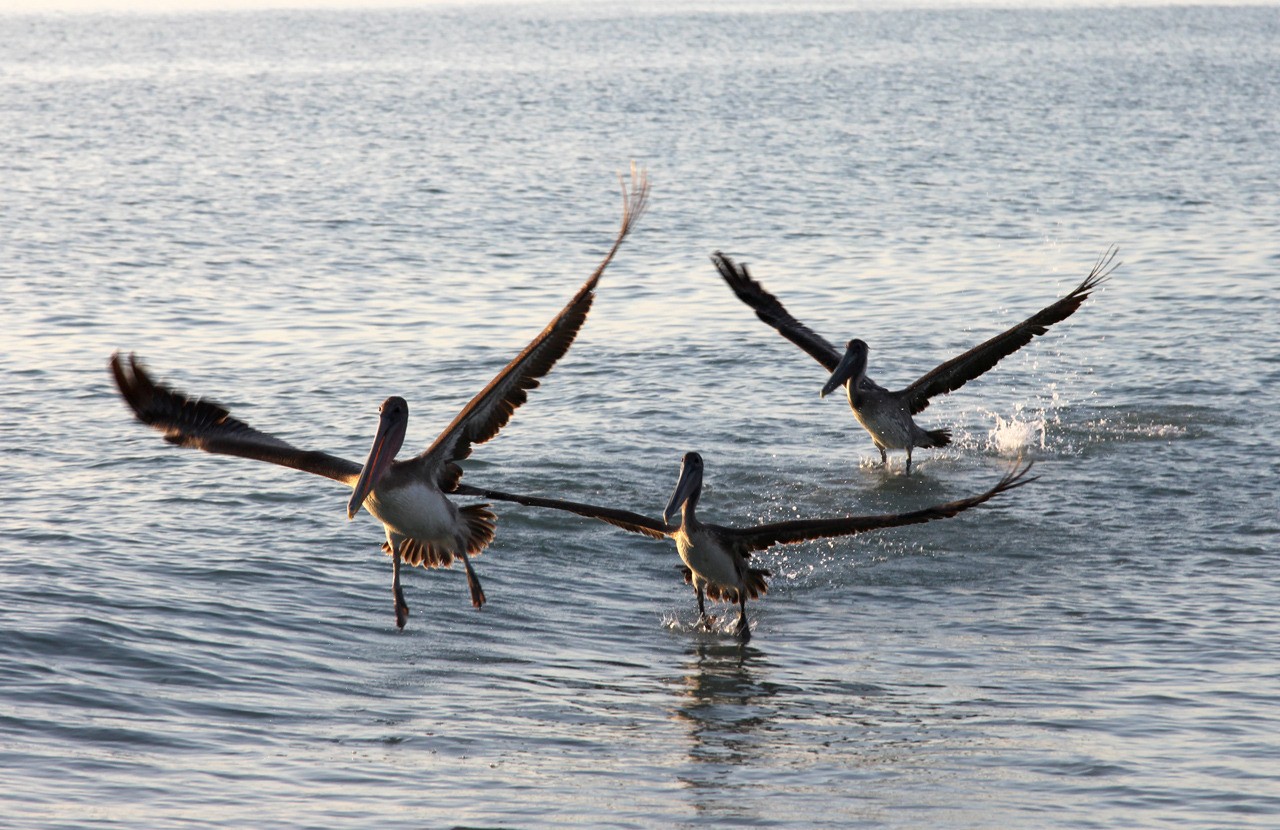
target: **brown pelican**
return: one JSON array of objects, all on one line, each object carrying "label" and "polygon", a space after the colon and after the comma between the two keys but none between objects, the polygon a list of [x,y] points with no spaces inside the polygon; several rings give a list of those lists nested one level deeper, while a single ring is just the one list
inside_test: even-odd
[{"label": "brown pelican", "polygon": [[[751,637],[745,606],[746,600],[767,593],[768,570],[749,567],[751,553],[778,545],[856,534],[884,528],[921,523],[949,517],[986,502],[998,494],[1036,480],[1024,477],[1032,465],[1019,463],[994,486],[983,494],[905,513],[789,521],[739,529],[700,522],[695,513],[703,484],[703,459],[696,451],[684,455],[678,483],[664,510],[661,521],[623,510],[555,499],[512,494],[462,485],[458,492],[533,506],[562,510],[594,518],[632,532],[675,541],[686,583],[694,585],[702,626],[710,627],[703,597],[737,603],[740,611],[736,632],[744,643]],[[672,518],[678,512],[681,520],[673,525]]]},{"label": "brown pelican", "polygon": [[870,434],[887,468],[887,449],[901,449],[907,452],[906,471],[909,475],[913,447],[941,447],[951,443],[950,429],[922,430],[911,417],[927,408],[932,397],[949,393],[994,367],[999,361],[1046,332],[1048,327],[1071,316],[1120,263],[1113,263],[1117,250],[1114,246],[1101,256],[1086,279],[1072,292],[1013,327],[931,370],[904,389],[892,392],[871,380],[866,374],[868,347],[861,339],[848,340],[843,356],[832,344],[795,319],[776,298],[751,277],[745,264],[737,264],[718,251],[710,258],[737,297],[755,310],[758,317],[823,365],[832,374],[820,392],[823,398],[843,384],[856,419]]},{"label": "brown pelican", "polygon": [[162,431],[169,443],[274,463],[333,479],[355,488],[347,507],[348,519],[354,518],[362,505],[386,527],[383,550],[392,556],[396,625],[403,629],[409,612],[400,584],[400,561],[429,568],[451,566],[456,557],[464,564],[472,605],[481,608],[486,598],[468,556],[480,554],[493,538],[496,519],[486,504],[455,506],[445,495],[456,490],[462,471],[457,462],[470,456],[472,446],[493,438],[574,341],[589,312],[600,277],[647,205],[648,179],[633,169],[630,194],[623,182],[623,219],[613,245],[592,275],[548,326],[469,402],[427,450],[409,459],[394,460],[405,438],[408,412],[404,398],[389,396],[381,405],[379,427],[364,466],[324,452],[301,450],[280,439],[252,428],[212,401],[190,397],[153,380],[135,356],[114,355],[109,364],[119,390],[139,420]]}]

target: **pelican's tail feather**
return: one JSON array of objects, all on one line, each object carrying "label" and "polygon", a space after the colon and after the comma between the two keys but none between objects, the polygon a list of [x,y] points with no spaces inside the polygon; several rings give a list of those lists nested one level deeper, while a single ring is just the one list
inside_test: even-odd
[{"label": "pelican's tail feather", "polygon": [[940,447],[944,447],[950,444],[952,440],[952,435],[949,429],[943,428],[941,429],[926,431],[926,433],[931,442],[922,446],[935,448]]},{"label": "pelican's tail feather", "polygon": [[[766,579],[771,576],[771,570],[750,568],[747,572],[744,583],[748,598],[757,599],[762,595],[767,593],[768,588]],[[735,603],[740,602],[739,589],[735,587],[729,587],[710,583],[706,584],[706,596],[711,600]]]},{"label": "pelican's tail feather", "polygon": [[490,505],[486,503],[469,505],[458,507],[466,524],[468,533],[466,554],[473,556],[478,555],[492,542],[495,535],[497,519],[496,515],[489,509]]},{"label": "pelican's tail feather", "polygon": [[[466,505],[459,508],[466,527],[465,550],[456,552],[445,546],[407,537],[400,544],[400,556],[408,566],[421,566],[427,568],[451,567],[458,556],[464,553],[471,556],[478,555],[488,546],[494,537],[496,529],[496,516],[488,508],[488,504]],[[382,551],[390,556],[391,548],[385,541],[382,546]],[[473,598],[478,594],[477,590],[473,589]]]},{"label": "pelican's tail feather", "polygon": [[[400,555],[403,561],[409,566],[431,568],[451,567],[455,558],[453,553],[444,547],[414,539],[406,538],[400,544]],[[391,549],[388,543],[384,542],[382,546],[382,551],[390,556]]]},{"label": "pelican's tail feather", "polygon": [[765,579],[772,576],[771,571],[764,569],[755,569],[753,568],[748,570],[746,584],[749,595],[751,599],[757,599],[762,595],[767,594],[768,587]]}]

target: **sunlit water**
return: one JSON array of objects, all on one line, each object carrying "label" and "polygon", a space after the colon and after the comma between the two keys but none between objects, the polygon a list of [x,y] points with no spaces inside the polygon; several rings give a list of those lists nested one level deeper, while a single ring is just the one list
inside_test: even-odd
[{"label": "sunlit water", "polygon": [[[710,12],[559,8],[133,17],[0,18],[0,433],[4,446],[0,626],[0,825],[19,827],[723,826],[900,827],[1275,827],[1280,820],[1276,390],[1280,377],[1280,15],[1275,8],[788,11],[759,6]],[[410,447],[425,447],[475,392],[551,318],[603,255],[620,217],[615,174],[635,159],[652,173],[652,210],[608,273],[579,342],[501,434],[467,461],[467,482],[659,513],[687,449],[707,458],[702,515],[724,523],[910,509],[983,490],[1021,453],[1036,460],[1041,481],[951,521],[765,553],[772,590],[750,608],[757,636],[745,649],[726,633],[701,633],[672,547],[577,518],[500,505],[499,536],[477,563],[491,603],[472,611],[460,570],[408,574],[409,628],[395,632],[380,528],[366,515],[346,523],[344,489],[285,469],[171,448],[127,414],[105,372],[113,350],[137,350],[158,375],[300,445],[362,458],[388,393],[410,401]],[[723,287],[706,257],[717,248],[745,260],[796,315],[831,340],[866,339],[874,378],[895,388],[1069,291],[1113,242],[1125,264],[1076,316],[920,417],[957,440],[886,472],[842,399],[819,400],[822,368],[760,322]]]}]

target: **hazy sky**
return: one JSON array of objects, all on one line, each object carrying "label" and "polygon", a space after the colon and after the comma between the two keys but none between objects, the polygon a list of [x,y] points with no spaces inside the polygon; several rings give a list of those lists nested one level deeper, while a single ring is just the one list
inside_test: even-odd
[{"label": "hazy sky", "polygon": [[[0,0],[0,13],[125,11],[130,12],[174,12],[212,10],[241,10],[287,8],[385,8],[442,5],[477,5],[476,0]],[[480,0],[482,4],[512,3],[518,0]]]},{"label": "hazy sky", "polygon": [[261,10],[291,8],[364,9],[442,6],[513,5],[531,2],[539,4],[571,3],[588,6],[594,0],[0,0],[0,13],[37,13],[46,12],[61,13],[94,12],[168,13],[216,10]]},{"label": "hazy sky", "polygon": [[[166,13],[217,10],[256,10],[290,8],[337,8],[360,9],[436,6],[510,5],[526,4],[614,5],[618,0],[0,0],[0,13],[59,13],[96,12]],[[1280,0],[802,0],[805,7],[851,7],[855,8],[918,7],[986,7],[1121,6],[1198,5],[1279,5]],[[686,8],[693,6],[713,9],[720,4],[713,0],[697,0],[692,3],[675,0],[657,0],[658,4]],[[784,5],[780,0],[738,0],[723,4],[731,6],[757,5],[761,6]]]},{"label": "hazy sky", "polygon": [[[435,6],[512,5],[524,3],[590,5],[597,0],[0,0],[0,14],[53,12],[62,13],[115,11],[136,13],[295,8],[342,8],[357,9]],[[805,7],[935,7],[980,6],[995,7],[1205,5],[1278,5],[1280,0],[804,0]],[[703,0],[695,5],[713,9],[718,4],[713,0]],[[687,8],[689,3],[660,0],[661,4]],[[752,5],[751,0],[725,4],[735,6]],[[768,0],[761,0],[758,5],[776,5]],[[617,0],[598,0],[604,5]]]}]

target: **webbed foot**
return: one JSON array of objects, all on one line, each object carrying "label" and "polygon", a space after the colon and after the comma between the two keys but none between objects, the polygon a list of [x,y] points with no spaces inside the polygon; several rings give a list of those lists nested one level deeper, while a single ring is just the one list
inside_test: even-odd
[{"label": "webbed foot", "polygon": [[395,601],[395,613],[397,629],[402,631],[407,622],[410,612],[408,606],[400,592],[396,592]]},{"label": "webbed foot", "polygon": [[484,605],[487,600],[481,585],[479,579],[472,566],[469,557],[462,556],[465,568],[467,581],[470,594],[471,602],[474,608],[479,609]]}]

